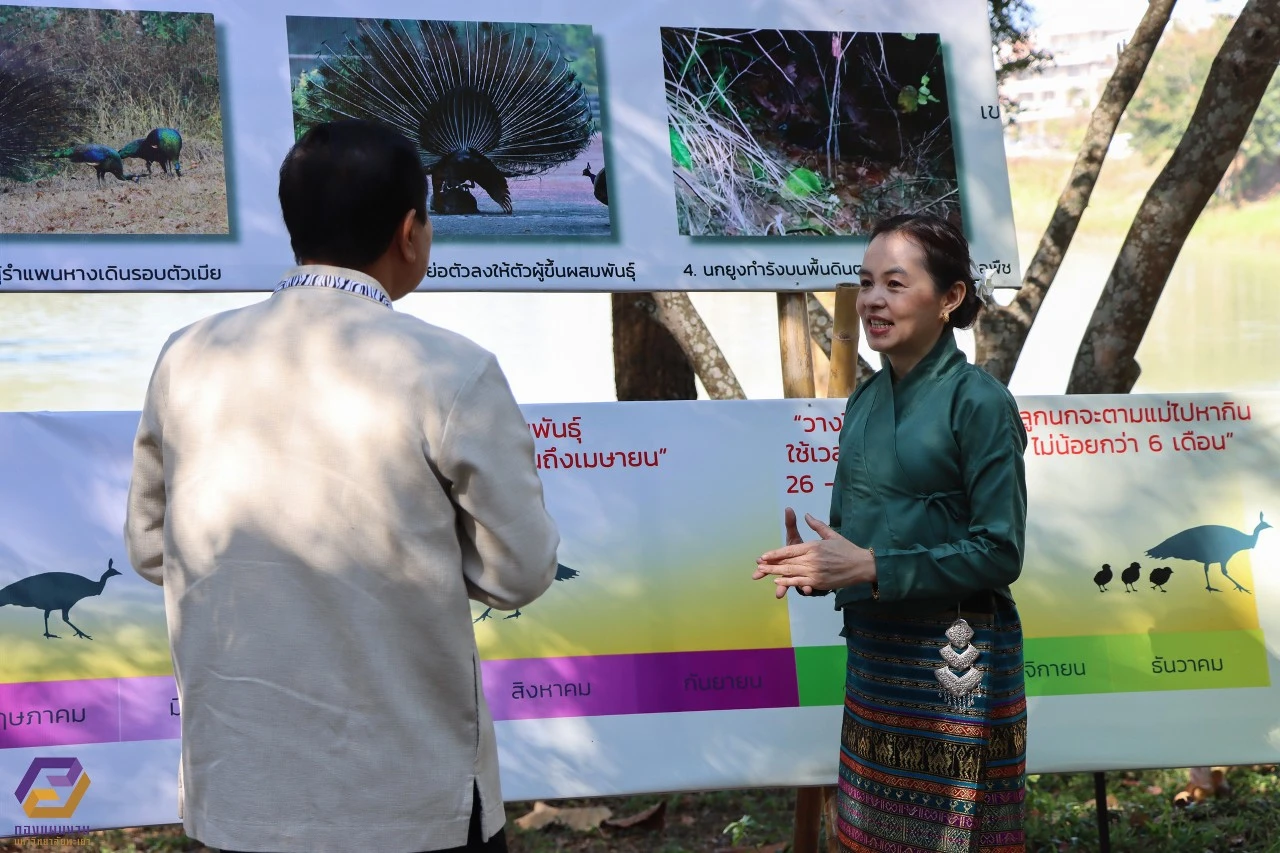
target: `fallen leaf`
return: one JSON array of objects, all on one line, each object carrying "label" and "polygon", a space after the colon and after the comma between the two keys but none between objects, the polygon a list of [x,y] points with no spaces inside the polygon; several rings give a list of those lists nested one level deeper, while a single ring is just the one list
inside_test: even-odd
[{"label": "fallen leaf", "polygon": [[541,829],[554,822],[560,810],[554,807],[548,806],[544,801],[536,801],[532,811],[514,821],[515,825],[521,829],[528,831]]},{"label": "fallen leaf", "polygon": [[696,818],[691,815],[681,815],[680,820],[681,824],[685,826],[693,826],[696,822]]},{"label": "fallen leaf", "polygon": [[578,832],[587,832],[599,828],[601,824],[612,816],[612,812],[608,807],[594,807],[568,808],[559,810],[557,821]]},{"label": "fallen leaf", "polygon": [[653,806],[633,815],[615,820],[611,819],[604,821],[601,825],[606,828],[617,829],[626,829],[635,828],[653,831],[661,831],[665,826],[666,800],[662,800]]}]

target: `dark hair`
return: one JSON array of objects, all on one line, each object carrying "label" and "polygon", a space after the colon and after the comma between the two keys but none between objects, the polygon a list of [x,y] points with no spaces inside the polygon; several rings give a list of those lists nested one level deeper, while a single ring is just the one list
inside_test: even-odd
[{"label": "dark hair", "polygon": [[420,223],[427,221],[426,182],[415,146],[399,133],[385,126],[361,120],[343,120],[318,124],[306,132],[293,146],[280,167],[279,201],[296,260],[305,260],[358,269],[373,263],[386,251],[407,211],[414,210]]},{"label": "dark hair", "polygon": [[876,224],[871,233],[872,240],[883,234],[901,233],[922,249],[925,257],[925,268],[932,280],[939,295],[946,293],[957,280],[965,283],[965,294],[960,304],[951,314],[948,325],[952,328],[966,329],[972,326],[983,306],[975,285],[975,274],[968,243],[959,229],[946,220],[928,214],[902,214],[885,219]]}]

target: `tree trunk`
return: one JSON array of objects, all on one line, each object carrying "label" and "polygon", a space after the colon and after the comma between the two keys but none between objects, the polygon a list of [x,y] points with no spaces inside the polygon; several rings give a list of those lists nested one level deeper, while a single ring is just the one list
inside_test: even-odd
[{"label": "tree trunk", "polygon": [[656,318],[672,335],[712,399],[745,399],[745,395],[726,359],[688,296],[686,292],[657,292],[652,295]]},{"label": "tree trunk", "polygon": [[1186,132],[1139,207],[1077,352],[1067,393],[1129,393],[1141,372],[1134,357],[1183,243],[1237,152],[1280,59],[1280,3],[1275,0],[1248,0],[1214,61]]},{"label": "tree trunk", "polygon": [[1008,384],[1034,321],[1060,266],[1086,208],[1120,119],[1140,82],[1170,17],[1175,0],[1151,0],[1148,9],[1121,55],[1093,113],[1082,146],[1050,222],[1026,271],[1022,286],[1009,306],[989,306],[980,316],[975,332],[975,361],[1003,383]]},{"label": "tree trunk", "polygon": [[616,391],[618,401],[641,401],[697,399],[693,370],[679,345],[666,328],[656,317],[656,308],[652,295],[644,292],[612,293],[613,347]]}]

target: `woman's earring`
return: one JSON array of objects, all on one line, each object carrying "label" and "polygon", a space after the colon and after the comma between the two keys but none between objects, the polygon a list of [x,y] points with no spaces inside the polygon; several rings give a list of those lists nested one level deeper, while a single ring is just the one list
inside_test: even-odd
[{"label": "woman's earring", "polygon": [[949,324],[950,317],[950,313],[948,310],[944,310],[941,315],[941,319],[944,325]]}]

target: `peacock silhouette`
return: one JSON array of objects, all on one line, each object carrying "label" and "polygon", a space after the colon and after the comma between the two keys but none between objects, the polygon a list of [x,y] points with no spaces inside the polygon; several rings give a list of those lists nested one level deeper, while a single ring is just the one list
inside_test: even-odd
[{"label": "peacock silhouette", "polygon": [[172,163],[177,177],[182,177],[180,157],[182,148],[182,136],[177,130],[170,128],[155,128],[150,131],[146,137],[129,142],[118,151],[121,159],[140,158],[146,161],[148,175],[152,174],[152,164],[158,162],[166,174],[169,170],[169,164]]},{"label": "peacock silhouette", "polygon": [[592,183],[594,197],[601,203],[607,206],[609,204],[608,197],[608,189],[606,175],[606,168],[602,166],[598,173],[593,173],[589,162],[583,171],[583,175],[589,178]]},{"label": "peacock silhouette", "polygon": [[31,180],[36,174],[30,169],[35,159],[51,156],[70,134],[80,133],[82,113],[71,95],[73,88],[67,79],[44,64],[34,47],[0,46],[0,176],[18,180]]},{"label": "peacock silhouette", "polygon": [[423,169],[432,179],[431,209],[437,213],[471,213],[479,210],[470,189],[478,186],[509,215],[513,210],[508,178],[535,176],[576,158],[587,146],[592,134],[592,114],[585,89],[552,39],[533,25],[483,22],[403,21],[359,19],[357,40],[347,38],[346,52],[320,57],[321,67],[301,93],[306,105],[301,114],[306,119],[341,117],[371,120],[389,125],[417,144]]},{"label": "peacock silhouette", "polygon": [[1159,559],[1180,559],[1202,563],[1208,591],[1221,591],[1211,586],[1209,579],[1209,567],[1216,563],[1220,565],[1222,575],[1233,583],[1237,591],[1251,592],[1230,576],[1227,570],[1227,562],[1239,551],[1252,549],[1256,544],[1260,532],[1271,527],[1259,512],[1259,521],[1251,535],[1223,525],[1204,525],[1182,531],[1158,544],[1146,552],[1147,556]]},{"label": "peacock silhouette", "polygon": [[86,143],[56,150],[50,156],[54,158],[65,158],[74,163],[86,163],[95,166],[99,186],[103,184],[106,174],[111,174],[121,181],[138,182],[138,176],[125,174],[121,155],[114,149],[108,146],[95,143]]},{"label": "peacock silhouette", "polygon": [[[557,568],[554,579],[556,581],[561,581],[574,579],[580,575],[579,571],[566,566],[562,564],[557,563]],[[491,618],[492,608],[487,608],[480,616],[473,620],[474,624]],[[507,616],[502,618],[506,619],[520,618],[521,612],[518,608]]]},{"label": "peacock silhouette", "polygon": [[78,637],[92,640],[91,636],[85,633],[69,620],[69,611],[82,598],[102,594],[108,578],[122,574],[113,568],[113,561],[109,559],[107,569],[96,582],[80,575],[64,572],[48,572],[20,579],[0,590],[0,606],[10,605],[40,609],[44,611],[44,638],[60,638],[49,632],[48,619],[51,612],[59,610],[65,623],[72,627]]}]

